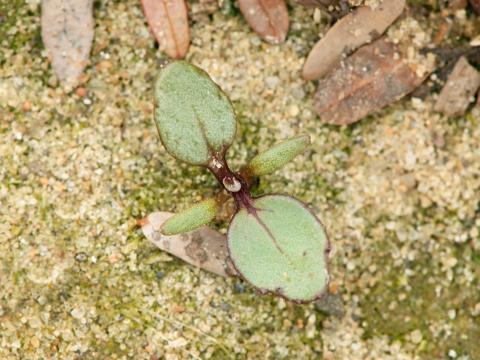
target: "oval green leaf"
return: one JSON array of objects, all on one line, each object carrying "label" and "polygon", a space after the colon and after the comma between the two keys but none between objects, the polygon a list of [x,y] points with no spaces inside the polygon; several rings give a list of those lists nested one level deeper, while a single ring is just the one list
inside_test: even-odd
[{"label": "oval green leaf", "polygon": [[213,220],[219,209],[219,203],[214,199],[207,199],[200,202],[183,211],[172,216],[164,223],[161,229],[161,233],[164,235],[174,235],[191,231]]},{"label": "oval green leaf", "polygon": [[254,157],[248,165],[246,170],[255,176],[260,176],[269,174],[281,168],[299,154],[304,151],[306,147],[310,144],[310,139],[308,135],[302,135],[284,141],[274,145],[274,146],[266,151],[261,153]]},{"label": "oval green leaf", "polygon": [[271,195],[254,199],[253,204],[255,211],[249,211],[244,208],[240,209],[231,222],[228,232],[228,246],[230,258],[238,272],[249,282],[261,291],[275,293],[288,299],[300,302],[312,301],[319,297],[325,292],[328,281],[327,255],[329,250],[329,242],[324,228],[318,219],[300,202],[292,197],[276,195]]},{"label": "oval green leaf", "polygon": [[206,72],[184,61],[176,61],[163,68],[155,84],[155,121],[162,141],[167,151],[175,157],[188,163],[200,165],[207,165],[211,158],[212,153],[218,152],[232,143],[236,130],[236,122],[233,108],[228,98],[223,92],[211,79]]}]

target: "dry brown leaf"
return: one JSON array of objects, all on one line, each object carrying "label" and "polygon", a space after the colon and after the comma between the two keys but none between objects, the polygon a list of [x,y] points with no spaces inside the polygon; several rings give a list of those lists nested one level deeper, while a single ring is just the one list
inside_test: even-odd
[{"label": "dry brown leaf", "polygon": [[161,51],[165,52],[168,56],[174,59],[179,59],[184,58],[188,51],[190,39],[187,10],[185,0],[142,0],[143,10],[150,28],[159,45]]},{"label": "dry brown leaf", "polygon": [[42,38],[48,53],[54,71],[60,82],[65,88],[70,89],[78,85],[80,76],[88,62],[92,43],[94,30],[93,11],[93,0],[42,0],[42,14],[41,18]]},{"label": "dry brown leaf", "polygon": [[405,6],[405,0],[384,0],[377,8],[373,9],[367,6],[357,8],[353,11],[338,21],[317,44],[313,47],[308,56],[303,68],[303,78],[307,80],[312,80],[320,78],[325,75],[338,64],[344,55],[352,52],[361,46],[374,40],[380,36],[398,17],[402,13]]},{"label": "dry brown leaf", "polygon": [[480,85],[480,73],[472,66],[469,63],[465,57],[461,57],[457,62],[439,96],[435,105],[435,110],[442,112],[450,116],[456,116],[463,115],[472,101],[475,94]]},{"label": "dry brown leaf", "polygon": [[160,229],[163,223],[174,214],[167,212],[156,212],[151,214],[140,222],[144,235],[155,245],[161,249],[193,265],[216,274],[223,276],[229,276],[233,275],[232,271],[228,266],[227,260],[228,255],[225,235],[206,226],[200,228],[191,232],[179,235],[167,236],[161,234]]},{"label": "dry brown leaf", "polygon": [[357,121],[369,114],[401,98],[412,91],[421,84],[428,74],[418,78],[415,71],[400,58],[395,56],[396,50],[392,44],[381,38],[373,43],[363,47],[349,57],[323,79],[319,81],[317,92],[315,96],[315,107],[322,120],[328,123],[339,125],[349,124]]},{"label": "dry brown leaf", "polygon": [[285,40],[289,26],[289,19],[285,0],[239,0],[239,6],[241,11],[247,22],[250,26],[261,38],[270,43],[275,44],[281,43]]}]

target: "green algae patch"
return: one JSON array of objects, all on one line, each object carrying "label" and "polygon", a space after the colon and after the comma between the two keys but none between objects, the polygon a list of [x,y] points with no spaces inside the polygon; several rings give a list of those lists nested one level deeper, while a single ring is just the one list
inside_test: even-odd
[{"label": "green algae patch", "polygon": [[[478,318],[472,316],[471,312],[480,300],[478,292],[478,281],[466,287],[454,282],[448,289],[439,290],[439,283],[432,280],[441,276],[439,269],[432,265],[432,260],[425,256],[401,267],[396,266],[387,257],[377,258],[373,262],[382,269],[382,276],[368,293],[362,302],[362,320],[365,325],[364,339],[369,339],[376,336],[387,335],[391,341],[399,341],[403,343],[413,343],[416,351],[421,358],[430,359],[446,358],[453,351],[459,356],[463,355],[473,359],[480,354],[480,344],[477,340],[480,336],[480,328],[478,324]],[[437,333],[442,327],[454,329],[454,333],[448,335],[439,343],[436,338]],[[413,274],[407,281],[406,272]],[[459,254],[461,259],[464,254]]]},{"label": "green algae patch", "polygon": [[0,48],[0,65],[5,63],[8,61],[5,49],[12,50],[14,54],[22,51],[24,47],[28,47],[29,49],[30,56],[40,56],[40,52],[42,48],[42,43],[39,25],[35,26],[32,32],[30,28],[27,32],[25,25],[20,23],[19,18],[22,17],[34,23],[36,15],[26,6],[25,0],[8,0],[2,2],[0,9],[0,41],[2,42]]}]

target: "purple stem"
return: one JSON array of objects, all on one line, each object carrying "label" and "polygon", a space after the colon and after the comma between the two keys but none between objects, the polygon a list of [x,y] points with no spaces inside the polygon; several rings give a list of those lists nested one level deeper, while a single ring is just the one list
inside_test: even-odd
[{"label": "purple stem", "polygon": [[249,213],[256,214],[256,210],[253,204],[252,196],[251,196],[247,182],[241,174],[232,172],[229,168],[225,158],[225,149],[222,149],[220,152],[212,155],[212,159],[210,163],[207,167],[214,175],[223,188],[234,198],[238,209],[245,208]]}]

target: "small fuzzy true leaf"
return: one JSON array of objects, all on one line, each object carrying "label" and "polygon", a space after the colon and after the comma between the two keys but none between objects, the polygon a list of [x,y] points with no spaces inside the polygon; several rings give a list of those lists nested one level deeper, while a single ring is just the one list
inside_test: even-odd
[{"label": "small fuzzy true leaf", "polygon": [[291,197],[276,195],[271,195],[258,198],[253,200],[254,211],[243,208],[234,217],[230,225],[227,236],[229,255],[237,271],[249,282],[263,292],[270,292],[278,294],[292,300],[303,302],[314,300],[325,292],[328,281],[327,256],[329,249],[329,245],[326,233],[320,221],[299,201]]},{"label": "small fuzzy true leaf", "polygon": [[266,151],[261,153],[254,157],[248,165],[247,168],[251,175],[258,176],[269,174],[281,168],[299,154],[304,151],[306,147],[310,144],[310,138],[306,134],[301,136],[295,137],[279,143]]},{"label": "small fuzzy true leaf", "polygon": [[233,108],[228,98],[204,71],[184,61],[176,61],[165,67],[161,72],[155,84],[155,119],[161,139],[168,152],[179,159],[192,164],[207,165],[211,159],[212,153],[220,151],[232,143],[236,130],[236,122]]},{"label": "small fuzzy true leaf", "polygon": [[164,235],[173,235],[188,232],[196,229],[201,226],[206,224],[213,220],[219,208],[218,202],[214,199],[207,199],[194,205],[182,212],[176,214],[167,220],[163,225],[160,232]]}]

